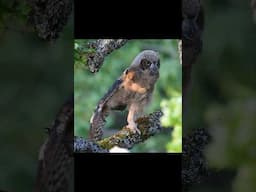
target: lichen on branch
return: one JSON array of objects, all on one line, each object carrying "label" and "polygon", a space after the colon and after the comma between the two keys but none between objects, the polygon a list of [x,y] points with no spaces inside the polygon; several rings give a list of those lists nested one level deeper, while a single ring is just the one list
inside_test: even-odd
[{"label": "lichen on branch", "polygon": [[98,40],[91,42],[87,46],[95,51],[88,52],[87,57],[87,64],[89,68],[89,70],[93,73],[98,72],[104,61],[104,59],[107,55],[111,53],[115,50],[118,49],[124,45],[125,45],[128,40],[126,39],[98,39]]},{"label": "lichen on branch", "polygon": [[157,133],[159,133],[162,128],[160,122],[160,117],[164,114],[160,111],[155,111],[157,112],[152,113],[147,116],[142,117],[137,120],[136,122],[138,126],[138,128],[141,132],[141,134],[135,133],[132,132],[129,128],[125,127],[120,131],[112,136],[104,139],[98,142],[100,146],[105,147],[103,148],[110,149],[114,147],[114,146],[118,146],[122,148],[125,148],[130,149],[136,144],[144,141]]},{"label": "lichen on branch", "polygon": [[208,172],[207,162],[204,156],[204,151],[211,138],[209,134],[206,129],[198,128],[200,129],[195,129],[191,134],[185,137],[183,137],[183,141],[182,166],[182,175],[183,191],[187,191],[189,187],[193,184],[198,183],[200,183],[205,176],[207,176]]},{"label": "lichen on branch", "polygon": [[60,32],[62,32],[69,19],[72,12],[73,6],[73,1],[71,0],[27,0],[30,6],[29,21],[29,23],[33,26],[39,37],[45,40],[56,40],[59,36]]},{"label": "lichen on branch", "polygon": [[162,130],[162,127],[160,122],[160,118],[161,118],[163,114],[161,111],[157,111],[137,119],[136,123],[138,124],[138,128],[141,132],[141,134],[135,133],[134,133],[128,128],[126,126],[121,130],[115,134],[109,137],[96,142],[91,141],[84,139],[80,137],[76,137],[74,141],[74,152],[81,152],[79,153],[88,152],[96,152],[94,153],[101,152],[109,152],[107,151],[115,146],[117,146],[123,148],[131,149],[134,145],[142,142],[146,140],[152,136],[158,133]]},{"label": "lichen on branch", "polygon": [[84,153],[108,153],[109,151],[105,149],[104,149],[101,147],[96,143],[92,141],[87,140],[81,137],[75,137],[74,142],[74,152],[77,153],[75,152]]}]

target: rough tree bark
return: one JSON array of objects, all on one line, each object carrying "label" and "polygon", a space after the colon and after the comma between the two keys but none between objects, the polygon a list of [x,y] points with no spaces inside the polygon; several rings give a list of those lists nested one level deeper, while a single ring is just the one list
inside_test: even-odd
[{"label": "rough tree bark", "polygon": [[56,40],[66,24],[72,12],[73,2],[72,0],[27,0],[28,4],[30,5],[29,22],[33,26],[39,37],[45,40]]},{"label": "rough tree bark", "polygon": [[208,168],[207,163],[204,156],[204,152],[205,146],[209,143],[210,139],[210,137],[206,129],[199,129],[201,128],[194,130],[191,134],[185,137],[184,136],[182,141],[183,145],[182,164],[182,174],[181,172],[182,179],[183,191],[188,191],[190,186],[193,184],[200,183],[204,177],[208,175]]},{"label": "rough tree bark", "polygon": [[51,126],[47,128],[48,136],[47,138],[41,147],[39,154],[39,158],[37,176],[36,181],[35,192],[47,192],[60,191],[64,192],[73,191],[74,188],[73,183],[73,148],[74,110],[74,99],[72,95],[67,102],[62,106],[56,118],[53,122]]},{"label": "rough tree bark", "polygon": [[180,42],[179,46],[181,63],[182,63],[182,91],[183,97],[187,95],[186,94],[190,81],[190,76],[192,71],[192,67],[202,50],[202,35],[204,23],[204,14],[202,6],[200,0],[182,0],[182,13],[183,17],[182,24],[182,39]]},{"label": "rough tree bark", "polygon": [[89,68],[89,70],[93,73],[98,72],[100,68],[103,64],[104,60],[104,58],[115,50],[120,48],[124,45],[125,45],[128,40],[126,39],[100,39],[89,43],[88,47],[95,50],[87,54],[87,64]]}]

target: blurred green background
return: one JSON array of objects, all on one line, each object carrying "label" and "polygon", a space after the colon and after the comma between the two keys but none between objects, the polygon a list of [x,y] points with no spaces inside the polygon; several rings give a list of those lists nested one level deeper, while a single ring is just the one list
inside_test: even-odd
[{"label": "blurred green background", "polygon": [[[160,54],[161,65],[160,70],[160,77],[157,82],[151,103],[145,111],[146,114],[154,111],[160,109],[165,113],[161,120],[165,130],[144,142],[137,145],[130,152],[181,152],[182,148],[181,137],[182,137],[181,110],[182,106],[181,89],[181,67],[179,60],[178,45],[177,47],[178,40],[131,40],[126,44],[106,57],[103,65],[99,72],[95,74],[90,73],[85,65],[86,61],[86,52],[88,52],[87,43],[93,40],[88,40],[76,39],[74,47],[74,53],[75,61],[74,65],[75,111],[75,135],[78,136],[88,137],[89,125],[90,118],[99,100],[107,91],[114,82],[129,65],[138,53],[145,49],[150,49],[158,51]],[[107,119],[107,123],[105,131],[106,135],[111,135],[125,125],[126,125],[126,120],[127,112],[114,112]],[[110,126],[112,129],[108,129]]]},{"label": "blurred green background", "polygon": [[5,190],[9,192],[32,192],[35,184],[35,178],[37,173],[38,155],[40,147],[43,143],[47,136],[44,128],[50,126],[61,106],[66,101],[73,91],[73,19],[71,18],[63,33],[60,34],[60,38],[54,42],[46,42],[42,40],[34,33],[24,31],[27,25],[22,25],[19,20],[12,15],[8,18],[8,29],[6,29],[2,19],[10,15],[2,13],[4,8],[1,6],[0,33],[0,61],[1,65],[0,76],[0,154],[0,191]]},{"label": "blurred green background", "polygon": [[241,192],[256,192],[256,155],[255,151],[256,145],[256,123],[255,119],[256,115],[256,80],[255,76],[256,68],[256,51],[255,47],[256,41],[256,25],[253,20],[250,4],[250,0],[210,0],[203,2],[205,10],[205,29],[203,33],[203,51],[193,68],[191,84],[188,92],[187,103],[186,107],[183,111],[183,131],[184,135],[193,129],[200,128],[207,128],[212,136],[211,142],[207,147],[205,153],[211,172],[204,182],[195,186],[191,191],[200,192],[222,192],[226,191]]}]

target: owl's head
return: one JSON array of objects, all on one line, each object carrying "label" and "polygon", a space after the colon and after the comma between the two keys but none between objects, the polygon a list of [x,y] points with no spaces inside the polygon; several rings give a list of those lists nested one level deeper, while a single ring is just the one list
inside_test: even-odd
[{"label": "owl's head", "polygon": [[157,76],[159,75],[160,61],[159,53],[155,51],[151,50],[145,50],[143,51],[137,55],[133,61],[131,66],[134,66],[139,67],[142,72],[143,73],[147,73],[150,75]]}]

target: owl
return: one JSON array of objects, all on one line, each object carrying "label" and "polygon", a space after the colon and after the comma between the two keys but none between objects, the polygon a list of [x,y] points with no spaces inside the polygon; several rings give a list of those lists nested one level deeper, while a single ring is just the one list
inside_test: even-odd
[{"label": "owl", "polygon": [[131,64],[113,84],[106,94],[99,101],[90,121],[90,139],[96,140],[96,141],[101,139],[103,135],[103,131],[102,130],[105,124],[106,118],[111,110],[117,110],[122,111],[128,109],[127,123],[127,127],[134,133],[140,134],[140,130],[138,128],[136,123],[136,119],[141,116],[146,105],[148,105],[151,99],[154,89],[156,82],[159,78],[160,60],[159,53],[155,51],[151,50],[144,50],[137,55],[131,63]]}]

